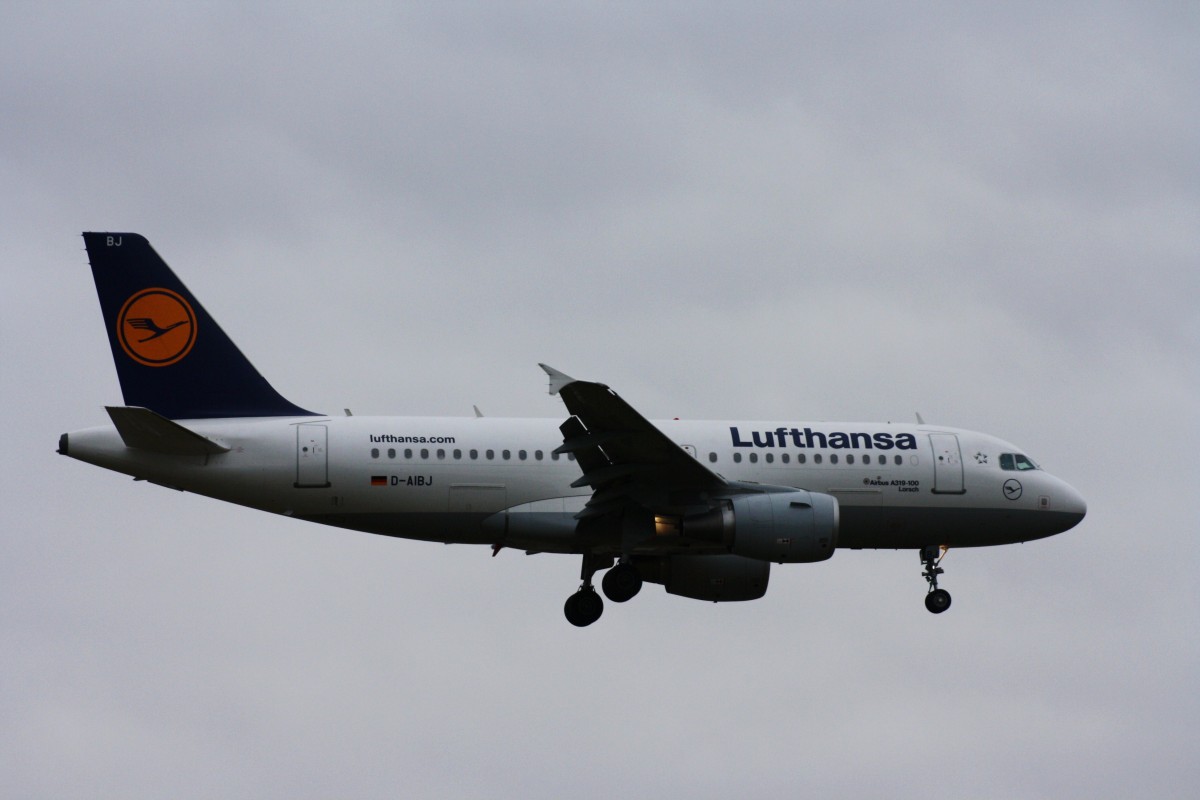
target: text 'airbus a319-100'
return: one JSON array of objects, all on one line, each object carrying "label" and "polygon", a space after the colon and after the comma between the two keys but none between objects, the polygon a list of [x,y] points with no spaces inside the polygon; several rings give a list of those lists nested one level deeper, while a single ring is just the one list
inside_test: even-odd
[{"label": "text 'airbus a319-100'", "polygon": [[393,537],[582,556],[581,587],[565,601],[566,618],[581,627],[597,621],[605,606],[591,581],[603,569],[602,593],[612,602],[628,602],[649,581],[676,595],[708,601],[744,601],[765,595],[771,564],[826,561],[837,548],[917,549],[928,585],[925,606],[936,614],[950,606],[950,594],[937,586],[944,549],[1025,542],[1066,531],[1084,519],[1085,502],[1071,486],[1038,467],[1019,447],[983,433],[926,424],[647,420],[605,384],[575,379],[544,364],[551,388],[566,403],[566,420],[540,419],[331,416],[298,408],[272,388],[147,242],[133,233],[83,233],[125,404],[106,408],[113,424],[61,435],[58,453],[150,482],[304,520]]}]

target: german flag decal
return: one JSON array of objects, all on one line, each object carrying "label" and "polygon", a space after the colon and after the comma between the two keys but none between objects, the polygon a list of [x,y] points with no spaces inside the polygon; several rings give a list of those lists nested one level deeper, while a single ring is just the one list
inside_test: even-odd
[{"label": "german flag decal", "polygon": [[386,486],[388,482],[387,476],[375,475],[370,477],[370,486]]}]

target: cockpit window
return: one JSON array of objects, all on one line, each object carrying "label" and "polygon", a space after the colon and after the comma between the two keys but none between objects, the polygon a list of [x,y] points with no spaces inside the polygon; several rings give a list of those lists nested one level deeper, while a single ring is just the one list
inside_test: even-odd
[{"label": "cockpit window", "polygon": [[1002,470],[1011,471],[1023,471],[1039,469],[1038,465],[1025,455],[1019,454],[1004,453],[1000,455],[1000,466]]}]

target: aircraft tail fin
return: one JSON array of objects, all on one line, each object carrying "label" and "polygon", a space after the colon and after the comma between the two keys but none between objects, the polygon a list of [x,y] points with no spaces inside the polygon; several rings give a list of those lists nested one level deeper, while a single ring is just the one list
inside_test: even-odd
[{"label": "aircraft tail fin", "polygon": [[314,416],[283,398],[261,375],[143,237],[133,233],[83,233],[125,404],[150,410],[170,420],[228,417]]}]

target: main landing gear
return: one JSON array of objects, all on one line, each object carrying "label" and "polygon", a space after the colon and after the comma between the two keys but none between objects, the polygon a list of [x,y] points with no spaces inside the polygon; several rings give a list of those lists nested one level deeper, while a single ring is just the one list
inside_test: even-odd
[{"label": "main landing gear", "polygon": [[602,581],[602,588],[604,593],[611,601],[619,603],[626,602],[636,596],[642,587],[643,580],[636,567],[627,562],[621,562],[609,570],[605,575]]},{"label": "main landing gear", "polygon": [[595,622],[603,614],[603,602],[590,582],[584,584],[577,592],[569,597],[564,605],[564,612],[567,619],[572,625],[579,627],[585,627]]},{"label": "main landing gear", "polygon": [[927,546],[920,549],[920,557],[925,569],[923,576],[929,585],[929,589],[925,599],[925,604],[928,611],[935,614],[940,614],[949,608],[951,604],[951,597],[948,591],[938,588],[938,575],[943,574],[945,570],[939,566],[941,549],[937,546]]},{"label": "main landing gear", "polygon": [[[585,627],[597,621],[603,613],[603,602],[591,582],[596,570],[608,567],[612,562],[611,556],[600,556],[584,555],[581,571],[582,584],[577,592],[570,596],[564,604],[564,614],[570,623],[578,627]],[[623,560],[607,572],[602,582],[604,595],[614,602],[623,603],[633,598],[642,588],[643,579],[635,566]]]}]

